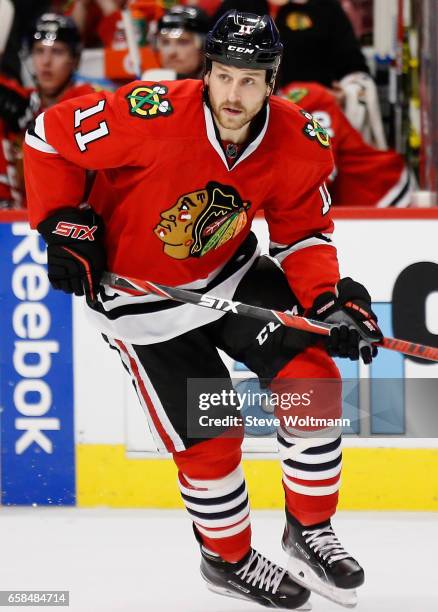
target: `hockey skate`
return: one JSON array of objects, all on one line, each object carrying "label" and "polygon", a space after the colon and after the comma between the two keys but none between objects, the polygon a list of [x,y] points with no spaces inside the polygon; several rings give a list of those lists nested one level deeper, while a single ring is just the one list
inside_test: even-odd
[{"label": "hockey skate", "polygon": [[311,610],[309,599],[310,593],[307,589],[297,584],[291,579],[286,570],[265,558],[259,553],[251,548],[247,555],[237,563],[229,563],[217,556],[211,554],[201,547],[201,575],[207,583],[207,587],[215,593],[256,603],[268,608],[280,610]]},{"label": "hockey skate", "polygon": [[354,607],[357,603],[356,588],[364,583],[364,571],[358,563],[342,546],[332,528],[330,521],[309,527],[302,526],[296,519],[286,512],[287,519],[282,541],[283,549],[289,554],[288,571],[294,580],[303,586],[328,599],[345,607]]}]

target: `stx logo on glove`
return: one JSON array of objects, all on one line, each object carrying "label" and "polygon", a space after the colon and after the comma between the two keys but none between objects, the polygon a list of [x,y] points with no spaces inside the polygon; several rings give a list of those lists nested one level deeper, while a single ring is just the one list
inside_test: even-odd
[{"label": "stx logo on glove", "polygon": [[94,241],[94,233],[97,229],[97,226],[95,225],[91,227],[83,225],[60,221],[57,225],[55,229],[52,233],[62,236],[80,240],[87,240]]}]

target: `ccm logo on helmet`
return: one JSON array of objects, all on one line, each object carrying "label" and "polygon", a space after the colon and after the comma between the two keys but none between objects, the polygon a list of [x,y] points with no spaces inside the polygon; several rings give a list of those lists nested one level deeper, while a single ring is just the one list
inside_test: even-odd
[{"label": "ccm logo on helmet", "polygon": [[228,45],[227,49],[231,51],[236,51],[240,53],[252,54],[254,51],[254,49],[249,49],[242,47],[238,47],[234,45]]}]

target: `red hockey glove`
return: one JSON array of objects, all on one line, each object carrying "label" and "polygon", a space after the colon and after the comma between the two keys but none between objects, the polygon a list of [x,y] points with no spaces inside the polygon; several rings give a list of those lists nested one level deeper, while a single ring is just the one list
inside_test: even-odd
[{"label": "red hockey glove", "polygon": [[349,276],[338,281],[336,288],[336,293],[326,292],[318,296],[307,316],[329,323],[335,324],[327,341],[327,350],[330,355],[336,357],[347,357],[353,360],[358,360],[360,356],[365,364],[369,364],[377,354],[377,347],[372,344],[379,341],[384,337],[377,323],[377,318],[371,307],[371,297],[364,286],[354,281]]},{"label": "red hockey glove", "polygon": [[80,210],[73,208],[65,208],[58,211],[39,224],[37,228],[48,246],[48,275],[51,285],[57,289],[80,296],[85,294],[90,302],[94,302],[101,277],[106,267],[106,260],[103,239],[104,228],[102,219],[90,209]]}]

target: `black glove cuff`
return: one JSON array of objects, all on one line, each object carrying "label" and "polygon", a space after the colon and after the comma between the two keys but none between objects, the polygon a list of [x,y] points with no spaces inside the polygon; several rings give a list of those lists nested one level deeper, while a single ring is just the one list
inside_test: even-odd
[{"label": "black glove cuff", "polygon": [[349,277],[345,277],[338,282],[336,288],[338,299],[338,304],[342,305],[349,301],[358,300],[365,302],[369,307],[371,304],[371,296],[365,287],[361,284]]},{"label": "black glove cuff", "polygon": [[323,319],[327,316],[337,308],[337,297],[334,293],[330,292],[324,292],[316,297],[312,306],[305,314],[310,318],[320,319],[319,320]]}]

